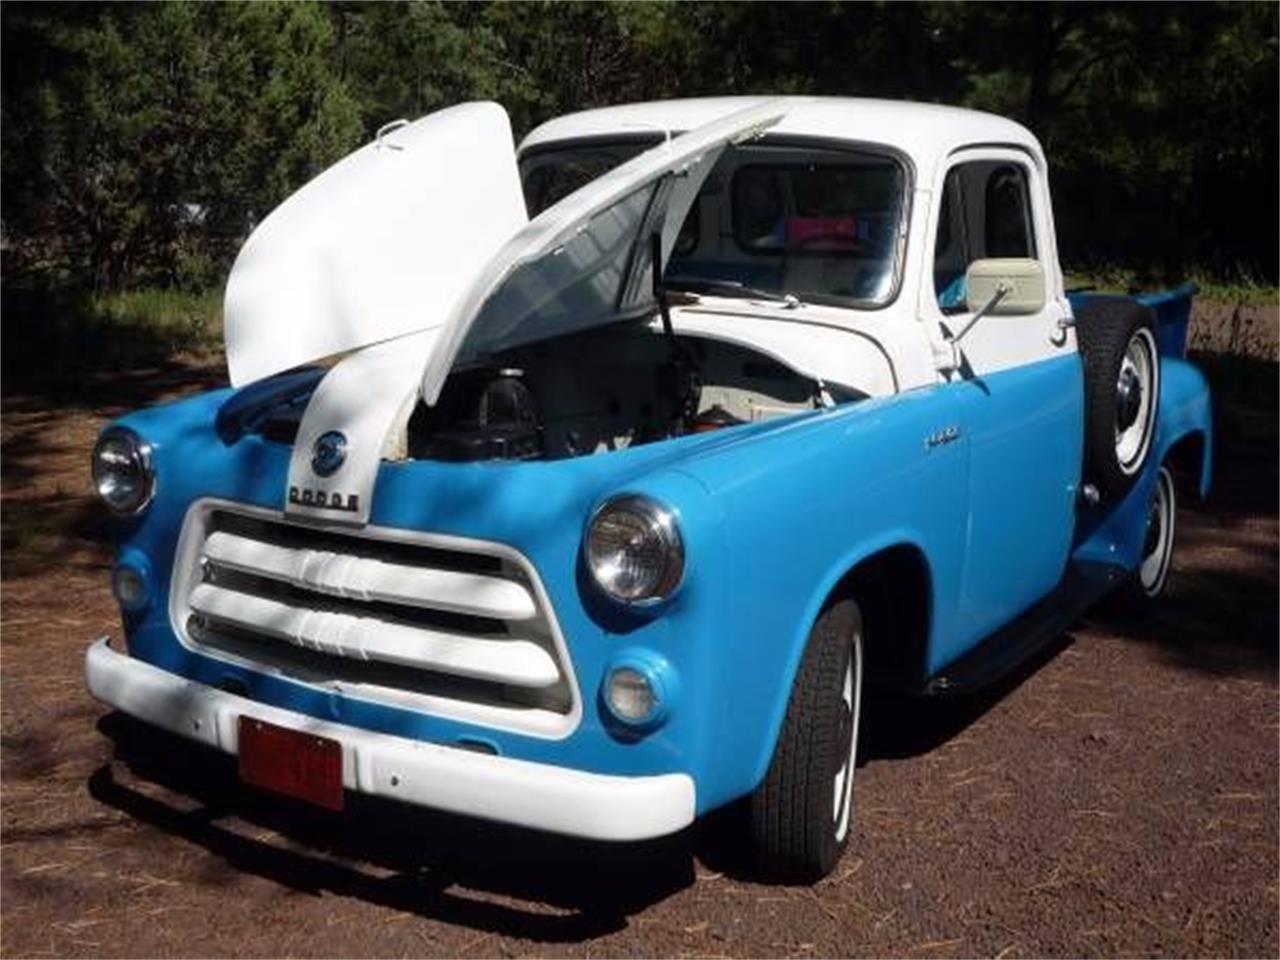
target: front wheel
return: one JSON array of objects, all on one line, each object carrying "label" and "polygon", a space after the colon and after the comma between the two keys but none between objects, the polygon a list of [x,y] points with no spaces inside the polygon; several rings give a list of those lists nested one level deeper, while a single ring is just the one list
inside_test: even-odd
[{"label": "front wheel", "polygon": [[813,881],[831,872],[847,845],[851,815],[863,670],[863,621],[859,605],[850,598],[831,605],[814,624],[792,689],[783,726],[766,776],[750,797],[752,841],[758,867],[765,875],[797,881]]}]

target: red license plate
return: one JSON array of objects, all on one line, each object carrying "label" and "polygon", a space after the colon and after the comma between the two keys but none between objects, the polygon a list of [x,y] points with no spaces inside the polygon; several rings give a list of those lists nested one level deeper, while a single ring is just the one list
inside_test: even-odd
[{"label": "red license plate", "polygon": [[306,801],[337,812],[343,808],[342,763],[341,745],[335,740],[281,727],[241,715],[238,726],[239,750],[239,774],[242,781],[264,789]]}]

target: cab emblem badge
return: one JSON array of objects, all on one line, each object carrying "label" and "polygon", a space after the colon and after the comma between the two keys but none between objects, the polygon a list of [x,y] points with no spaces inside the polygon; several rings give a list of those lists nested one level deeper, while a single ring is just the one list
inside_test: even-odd
[{"label": "cab emblem badge", "polygon": [[950,425],[931,434],[925,438],[925,445],[927,451],[953,442],[959,439],[960,433],[959,428],[954,425]]}]

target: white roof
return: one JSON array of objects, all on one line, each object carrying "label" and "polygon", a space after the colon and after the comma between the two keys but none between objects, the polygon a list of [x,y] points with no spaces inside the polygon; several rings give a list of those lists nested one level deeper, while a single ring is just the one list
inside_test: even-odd
[{"label": "white roof", "polygon": [[936,164],[956,149],[973,144],[1010,145],[1027,149],[1038,159],[1043,156],[1036,138],[1022,125],[1003,117],[978,111],[940,105],[903,101],[851,98],[738,96],[657,101],[601,108],[571,114],[548,121],[531,132],[521,144],[521,150],[540,144],[571,139],[667,131],[677,133],[699,127],[728,113],[769,100],[786,102],[791,109],[769,133],[778,136],[808,136],[888,145],[907,154],[916,165],[918,186],[929,187]]}]

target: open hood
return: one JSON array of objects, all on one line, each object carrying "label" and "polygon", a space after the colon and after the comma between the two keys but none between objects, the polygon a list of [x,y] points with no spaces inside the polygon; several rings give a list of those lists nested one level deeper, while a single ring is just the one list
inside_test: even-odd
[{"label": "open hood", "polygon": [[230,271],[224,300],[224,336],[231,382],[238,387],[295,367],[410,334],[427,332],[421,395],[432,404],[454,363],[534,340],[596,326],[653,309],[650,236],[659,232],[664,266],[682,222],[708,173],[727,144],[751,139],[778,121],[795,101],[773,100],[747,107],[654,147],[579,189],[529,223],[525,210],[509,121],[501,106],[477,102],[446,109],[386,133],[320,174],[277,207],[249,236]]},{"label": "open hood", "polygon": [[323,377],[308,400],[290,456],[285,512],[346,523],[367,523],[380,462],[391,450],[418,397],[433,405],[454,364],[517,345],[642,314],[652,309],[653,236],[659,236],[660,270],[703,181],[727,144],[753,137],[780,119],[791,104],[776,100],[738,111],[653,148],[586,185],[528,223],[507,116],[494,104],[468,104],[437,113],[383,136],[326,171],[276,209],[245,243],[229,277],[224,314],[228,365],[237,386],[335,354],[348,354]]},{"label": "open hood", "polygon": [[432,349],[422,381],[422,400],[433,405],[454,365],[523,344],[643,314],[653,309],[651,236],[661,235],[659,271],[666,265],[680,227],[704,181],[725,147],[758,136],[779,120],[796,101],[771,100],[739,110],[652,148],[587,184],[542,213],[512,237],[473,280]]},{"label": "open hood", "polygon": [[383,134],[316,177],[281,204],[253,231],[238,255],[227,282],[224,307],[224,336],[231,383],[240,386],[297,366],[412,333],[440,327],[452,316],[475,278],[503,244],[527,221],[509,120],[500,106],[490,103],[472,103],[449,108]]}]

